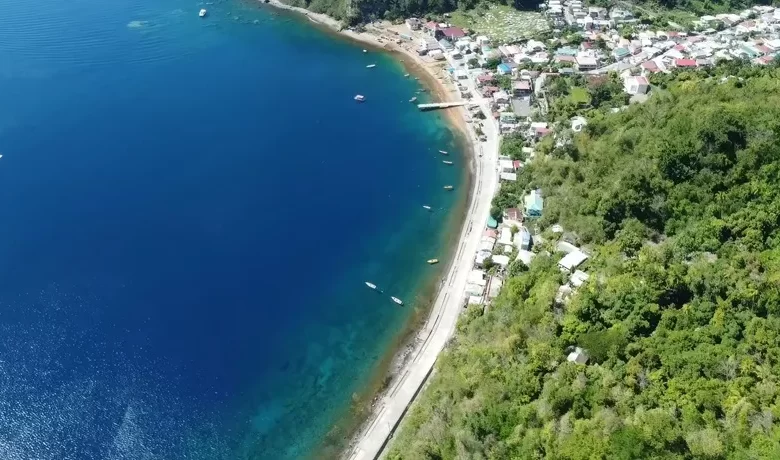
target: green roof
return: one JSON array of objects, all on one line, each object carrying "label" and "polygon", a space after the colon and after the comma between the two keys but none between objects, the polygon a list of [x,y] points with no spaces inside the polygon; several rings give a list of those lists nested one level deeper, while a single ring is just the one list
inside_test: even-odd
[{"label": "green roof", "polygon": [[487,222],[487,226],[494,229],[497,228],[498,224],[498,222],[491,216],[490,215]]}]

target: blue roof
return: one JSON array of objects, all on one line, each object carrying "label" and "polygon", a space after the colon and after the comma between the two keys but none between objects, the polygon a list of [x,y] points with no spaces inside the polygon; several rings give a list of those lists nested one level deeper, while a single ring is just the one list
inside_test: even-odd
[{"label": "blue roof", "polygon": [[494,229],[497,228],[498,224],[498,222],[491,216],[490,215],[487,222],[487,226]]},{"label": "blue roof", "polygon": [[503,63],[498,65],[497,70],[503,72],[507,72],[507,73],[511,72],[511,67],[507,64]]}]

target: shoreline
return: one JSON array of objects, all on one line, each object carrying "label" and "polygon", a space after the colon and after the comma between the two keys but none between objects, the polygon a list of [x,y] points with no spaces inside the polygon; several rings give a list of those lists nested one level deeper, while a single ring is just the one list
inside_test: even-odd
[{"label": "shoreline", "polygon": [[[447,263],[434,277],[423,283],[420,292],[423,308],[417,307],[402,329],[390,343],[387,351],[369,385],[358,393],[354,393],[344,421],[336,423],[326,435],[315,458],[338,458],[351,459],[376,458],[381,454],[406,410],[424,384],[436,358],[453,331],[465,300],[460,289],[461,302],[450,295],[456,273],[464,273],[462,256],[472,261],[481,232],[471,233],[479,205],[479,200],[483,182],[480,176],[489,157],[482,158],[483,147],[478,140],[466,106],[443,110],[443,115],[463,150],[462,159],[468,163],[468,169],[464,170],[467,193],[456,207],[448,227],[459,228],[459,232],[449,232],[446,241]],[[420,82],[430,90],[435,99],[443,102],[461,100],[457,88],[445,75],[446,62],[430,62],[388,38],[383,39],[372,33],[343,30],[340,22],[328,16],[285,4],[278,0],[269,0],[268,6],[304,16],[315,26],[371,49],[392,54],[408,72],[419,77]],[[392,427],[377,429],[380,419],[387,418],[389,405],[402,406],[402,412],[393,411],[391,418],[396,420]],[[464,250],[469,237],[475,234],[474,251]],[[487,213],[493,194],[492,187],[487,197]],[[414,392],[410,395],[401,387],[414,386]],[[469,264],[464,276],[470,272],[473,264]],[[419,369],[426,370],[420,380]],[[378,34],[382,30],[369,28]],[[481,222],[483,226],[487,216]]]}]

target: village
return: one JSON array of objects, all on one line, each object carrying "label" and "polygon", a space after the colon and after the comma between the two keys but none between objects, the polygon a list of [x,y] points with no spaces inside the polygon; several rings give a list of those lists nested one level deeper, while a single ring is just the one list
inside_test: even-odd
[{"label": "village", "polygon": [[[441,22],[407,18],[402,25],[383,29],[386,39],[395,36],[395,42],[413,50],[429,62],[441,62],[460,99],[470,102],[467,108],[473,119],[485,119],[485,105],[494,119],[476,122],[477,128],[486,122],[496,122],[500,136],[521,139],[524,147],[510,155],[500,148],[495,171],[501,187],[517,180],[517,173],[535,157],[543,144],[559,146],[571,142],[571,137],[588,124],[580,109],[589,105],[588,87],[612,81],[611,112],[621,111],[627,103],[643,103],[651,90],[650,75],[682,69],[711,66],[721,60],[748,60],[757,65],[769,65],[780,50],[780,10],[769,6],[756,6],[736,14],[699,17],[690,30],[655,30],[639,22],[629,10],[618,8],[584,7],[582,0],[550,0],[540,6],[545,18],[556,32],[553,39],[530,38],[514,43],[494,43],[489,36]],[[559,288],[555,301],[561,308],[576,290],[588,281],[587,262],[590,256],[586,248],[578,248],[560,225],[542,229],[536,224],[545,209],[542,190],[529,190],[521,203],[501,210],[500,216],[493,215],[486,222],[465,291],[464,306],[487,308],[498,295],[506,277],[517,270],[516,264],[529,265],[539,251],[557,254],[559,267],[566,281]],[[588,361],[586,350],[572,349],[567,359],[582,364]],[[559,90],[550,90],[553,81]]]}]

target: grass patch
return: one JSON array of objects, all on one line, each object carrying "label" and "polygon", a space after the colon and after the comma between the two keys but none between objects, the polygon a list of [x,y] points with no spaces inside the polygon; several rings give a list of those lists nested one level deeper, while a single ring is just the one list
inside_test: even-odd
[{"label": "grass patch", "polygon": [[570,87],[570,99],[576,104],[588,105],[591,101],[591,98],[588,92],[585,88],[579,87]]},{"label": "grass patch", "polygon": [[549,30],[549,24],[541,13],[526,11],[519,11],[509,6],[501,5],[494,5],[486,6],[482,4],[472,10],[453,12],[449,21],[459,27],[470,29],[481,35],[486,35],[492,40],[494,45],[516,42],[521,40],[530,38],[541,32]]}]

